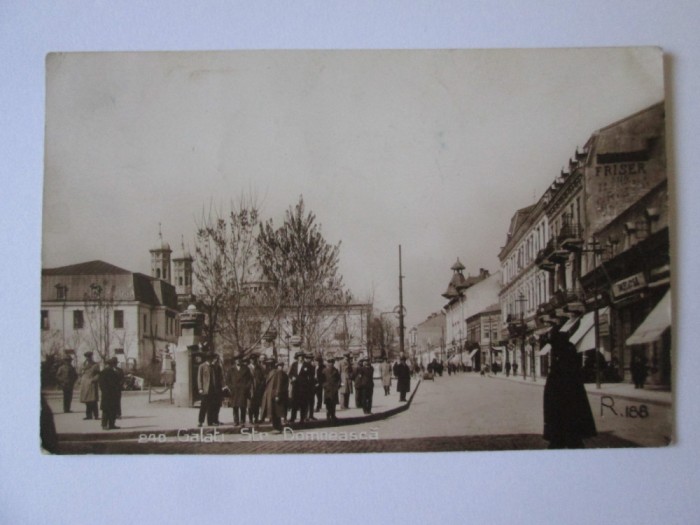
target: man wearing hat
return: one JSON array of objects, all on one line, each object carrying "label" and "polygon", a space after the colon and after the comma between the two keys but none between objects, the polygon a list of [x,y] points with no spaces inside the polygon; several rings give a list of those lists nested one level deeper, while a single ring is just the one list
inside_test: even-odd
[{"label": "man wearing hat", "polygon": [[304,353],[300,351],[295,354],[296,361],[292,365],[289,372],[289,380],[292,386],[292,394],[290,422],[295,422],[297,411],[299,412],[301,422],[306,421],[308,415],[309,403],[309,397],[313,395],[314,375],[314,371],[309,359],[306,358]]},{"label": "man wearing hat", "polygon": [[266,372],[259,362],[259,354],[255,353],[251,355],[251,362],[249,366],[251,373],[251,378],[252,382],[251,387],[251,396],[248,411],[249,412],[248,416],[251,423],[259,423],[260,410],[265,389]]},{"label": "man wearing hat", "polygon": [[354,369],[352,363],[352,357],[348,352],[340,365],[340,373],[341,381],[339,393],[342,395],[342,408],[346,409],[349,408],[349,402],[350,396],[353,392],[353,385]]},{"label": "man wearing hat", "polygon": [[392,372],[391,365],[383,356],[380,360],[379,371],[383,386],[385,395],[386,396],[390,395],[390,390],[392,378]]},{"label": "man wearing hat", "polygon": [[78,375],[72,364],[72,359],[69,355],[63,358],[63,362],[56,372],[56,381],[58,385],[62,390],[63,394],[63,407],[64,413],[71,413],[71,404],[75,382],[77,381]]},{"label": "man wearing hat", "polygon": [[208,426],[219,426],[218,416],[222,400],[223,382],[223,371],[221,366],[218,361],[218,355],[213,352],[206,354],[206,358],[200,365],[198,369],[197,380],[198,389],[201,401],[198,419],[198,426],[202,427],[206,416]]},{"label": "man wearing hat", "polygon": [[237,354],[234,365],[229,368],[226,375],[226,386],[230,393],[230,401],[233,409],[234,425],[245,424],[246,414],[249,400],[251,396],[251,391],[253,379],[250,369],[243,362],[243,357]]},{"label": "man wearing hat", "polygon": [[325,369],[323,357],[319,355],[316,359],[316,362],[314,370],[314,376],[315,380],[314,391],[316,400],[315,407],[315,412],[320,411],[322,405],[323,399],[323,392],[324,370]]},{"label": "man wearing hat", "polygon": [[336,406],[339,401],[339,397],[338,393],[340,388],[341,380],[341,373],[334,367],[335,359],[329,358],[327,361],[327,365],[323,372],[323,392],[326,409],[326,415],[328,420],[332,422],[336,422]]},{"label": "man wearing hat", "polygon": [[106,368],[99,373],[99,387],[102,393],[101,407],[102,411],[102,429],[109,430],[119,428],[114,424],[119,410],[121,395],[121,376],[116,369],[118,362],[117,357],[112,357],[107,362]]},{"label": "man wearing hat", "polygon": [[80,392],[80,402],[86,404],[86,413],[85,420],[95,419],[99,419],[98,403],[99,399],[98,381],[100,372],[99,365],[93,359],[93,351],[88,351],[84,353],[85,359],[81,369]]},{"label": "man wearing hat", "polygon": [[399,363],[394,364],[393,372],[397,379],[397,390],[400,394],[400,401],[406,401],[406,395],[410,390],[410,384],[411,372],[409,367],[406,363],[406,358],[402,356]]},{"label": "man wearing hat", "polygon": [[275,364],[275,368],[271,370],[267,377],[266,382],[265,390],[262,401],[262,407],[263,409],[262,418],[269,418],[276,433],[282,433],[282,421],[286,416],[288,398],[289,380],[287,373],[284,370],[284,363],[281,361],[275,363],[273,359],[271,362]]}]

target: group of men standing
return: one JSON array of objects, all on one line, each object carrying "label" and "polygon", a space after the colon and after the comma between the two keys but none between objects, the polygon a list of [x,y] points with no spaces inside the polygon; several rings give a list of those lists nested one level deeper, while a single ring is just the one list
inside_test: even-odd
[{"label": "group of men standing", "polygon": [[93,360],[93,351],[88,351],[84,353],[85,359],[79,375],[73,366],[71,356],[64,357],[62,365],[56,371],[56,380],[63,393],[63,407],[64,413],[70,413],[74,387],[76,383],[80,378],[80,402],[85,404],[85,420],[99,419],[99,408],[102,408],[102,428],[106,430],[117,429],[116,419],[121,416],[121,396],[124,373],[118,366],[118,361],[115,356],[106,361],[105,366],[101,371],[99,364]]},{"label": "group of men standing", "polygon": [[[285,363],[271,358],[261,360],[259,354],[253,354],[248,358],[236,356],[232,365],[225,370],[217,354],[209,353],[198,369],[197,384],[201,400],[198,422],[201,427],[206,419],[209,426],[220,426],[219,413],[224,398],[228,397],[233,413],[234,425],[255,424],[265,419],[269,419],[276,431],[282,431],[282,422],[315,421],[315,415],[325,403],[327,420],[337,422],[336,409],[339,404],[342,409],[350,408],[350,398],[354,391],[356,408],[361,408],[365,414],[371,414],[374,388],[374,368],[366,358],[361,359],[354,366],[351,354],[346,354],[337,368],[334,359],[315,358],[311,353],[297,352],[289,369],[285,372]],[[383,359],[379,368],[385,395],[389,395],[392,373],[397,376],[402,401],[410,387],[410,373],[405,361],[393,367]]]}]

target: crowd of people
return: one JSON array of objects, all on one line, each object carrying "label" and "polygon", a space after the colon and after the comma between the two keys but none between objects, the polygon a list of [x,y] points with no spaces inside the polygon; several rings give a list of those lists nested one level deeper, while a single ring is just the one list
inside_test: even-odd
[{"label": "crowd of people", "polygon": [[[354,407],[362,409],[364,414],[372,414],[375,379],[375,368],[368,358],[361,358],[354,364],[352,354],[346,354],[337,364],[334,358],[324,359],[301,351],[294,354],[294,361],[287,370],[284,362],[253,353],[248,357],[236,356],[231,364],[224,365],[216,353],[210,352],[199,366],[197,376],[197,387],[201,401],[197,425],[219,426],[219,412],[225,402],[233,410],[233,425],[257,424],[267,419],[277,432],[282,432],[283,424],[318,420],[316,416],[325,405],[325,419],[334,423],[337,419],[337,408],[348,410],[354,393]],[[378,376],[386,396],[390,395],[392,379],[396,378],[400,401],[406,401],[406,395],[410,390],[411,371],[404,357],[392,365],[384,359],[379,359]]]}]

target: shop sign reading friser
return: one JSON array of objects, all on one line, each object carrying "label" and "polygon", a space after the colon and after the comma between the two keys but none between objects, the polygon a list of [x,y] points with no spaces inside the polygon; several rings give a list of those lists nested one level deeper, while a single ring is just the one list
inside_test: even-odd
[{"label": "shop sign reading friser", "polygon": [[612,287],[613,294],[616,298],[633,292],[646,287],[646,280],[643,272],[640,272],[614,283]]}]

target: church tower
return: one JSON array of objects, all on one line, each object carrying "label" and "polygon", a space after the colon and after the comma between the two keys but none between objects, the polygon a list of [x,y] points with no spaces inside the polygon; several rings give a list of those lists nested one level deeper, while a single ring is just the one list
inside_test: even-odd
[{"label": "church tower", "polygon": [[193,258],[189,251],[185,248],[183,235],[181,246],[181,250],[177,257],[173,258],[173,283],[175,287],[178,298],[178,303],[182,303],[186,306],[190,304],[194,299],[192,292]]},{"label": "church tower", "polygon": [[164,242],[163,240],[160,223],[159,226],[159,246],[156,247],[150,250],[151,256],[151,273],[152,277],[171,283],[170,266],[170,258],[172,251],[168,243]]}]

